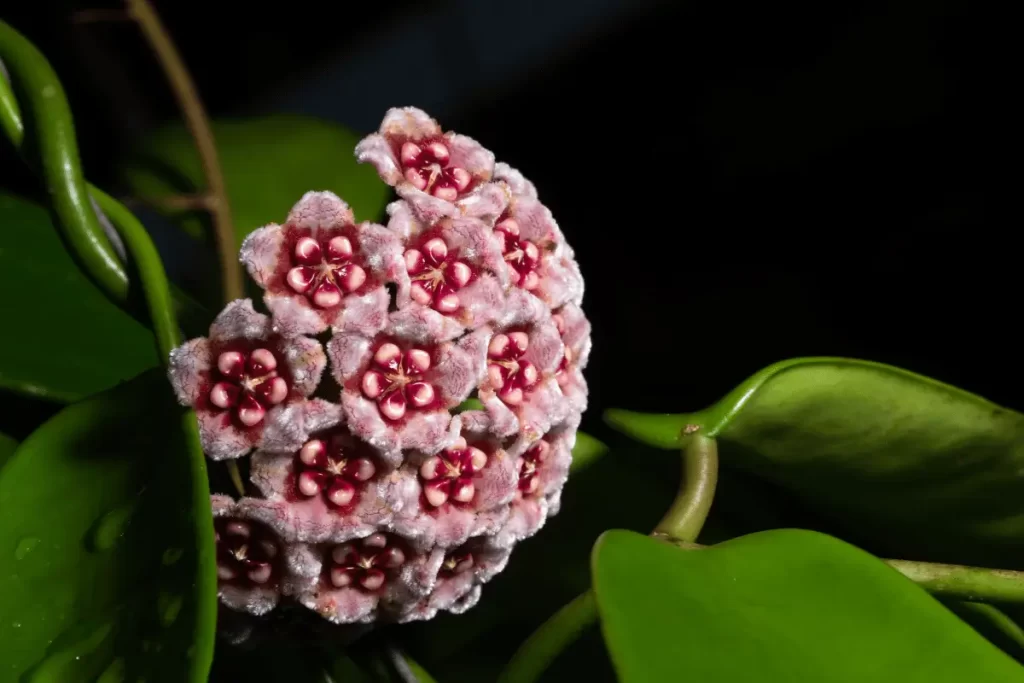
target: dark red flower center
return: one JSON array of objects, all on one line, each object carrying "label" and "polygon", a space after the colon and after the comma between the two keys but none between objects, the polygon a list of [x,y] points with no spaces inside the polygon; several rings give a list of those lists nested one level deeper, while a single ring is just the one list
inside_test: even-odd
[{"label": "dark red flower center", "polygon": [[536,385],[539,380],[539,374],[535,365],[529,361],[522,358],[529,346],[528,333],[521,331],[496,334],[491,340],[488,349],[488,379],[500,398],[508,405],[519,405],[524,400],[524,393]]},{"label": "dark red flower center", "polygon": [[334,308],[340,304],[344,296],[359,289],[367,279],[366,271],[353,260],[357,248],[350,236],[336,234],[319,239],[309,236],[301,237],[296,242],[290,256],[293,265],[285,276],[285,281],[290,289],[299,294],[305,295],[314,306],[323,309]]},{"label": "dark red flower center", "polygon": [[431,353],[421,348],[411,348],[403,352],[396,343],[388,341],[380,345],[374,354],[370,366],[362,376],[360,386],[364,396],[377,402],[381,415],[392,421],[402,419],[410,409],[426,409],[437,404],[437,393],[433,385],[422,378],[432,365]]},{"label": "dark red flower center", "polygon": [[223,582],[246,586],[267,585],[277,578],[277,568],[280,551],[279,543],[273,533],[264,525],[247,520],[228,518],[217,518],[214,525],[217,551],[218,578]]},{"label": "dark red flower center", "polygon": [[427,458],[420,467],[419,473],[423,486],[424,497],[430,506],[440,507],[450,500],[458,504],[470,504],[476,494],[473,479],[487,465],[488,455],[479,448],[468,445],[465,439],[460,437],[453,446],[437,455]]},{"label": "dark red flower center", "polygon": [[519,224],[512,218],[506,218],[497,223],[494,230],[495,234],[501,243],[504,259],[510,267],[510,273],[513,283],[529,291],[537,288],[540,282],[540,278],[537,269],[540,265],[541,255],[539,247],[532,242],[521,238]]},{"label": "dark red flower center", "polygon": [[469,283],[474,275],[473,269],[465,262],[458,259],[456,251],[450,251],[445,241],[440,237],[434,237],[425,241],[421,247],[410,249],[405,252],[405,263],[412,282],[410,292],[412,299],[423,305],[430,305],[441,313],[449,314],[457,310],[460,304],[457,291]]},{"label": "dark red flower center", "polygon": [[339,434],[328,437],[311,439],[305,443],[295,457],[295,487],[299,495],[308,499],[321,494],[327,504],[336,508],[346,508],[356,504],[360,492],[378,471],[372,459],[355,455],[354,448],[344,442]]},{"label": "dark red flower center", "polygon": [[394,576],[406,561],[407,555],[396,539],[383,533],[376,533],[363,539],[335,546],[330,549],[325,564],[326,578],[334,588],[354,587],[369,592],[375,592],[383,588],[390,577]]},{"label": "dark red flower center", "polygon": [[234,410],[239,421],[248,428],[254,426],[262,421],[267,410],[274,405],[280,404],[289,396],[288,382],[278,374],[278,360],[273,352],[265,348],[257,348],[249,352],[230,350],[218,354],[215,375],[219,378],[210,390],[208,397],[210,404],[220,410]]},{"label": "dark red flower center", "polygon": [[467,191],[472,184],[473,179],[468,170],[451,164],[449,147],[443,141],[434,141],[406,142],[401,145],[399,156],[405,179],[416,188],[443,200],[454,201],[462,193]]}]

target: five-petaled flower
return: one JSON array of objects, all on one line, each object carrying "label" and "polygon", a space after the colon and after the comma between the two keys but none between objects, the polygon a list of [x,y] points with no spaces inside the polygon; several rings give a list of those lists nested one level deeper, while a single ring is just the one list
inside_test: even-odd
[{"label": "five-petaled flower", "polygon": [[[447,131],[420,109],[389,109],[378,132],[365,137],[355,149],[400,196],[387,206],[387,225],[358,222],[344,200],[325,190],[303,194],[281,224],[269,223],[244,239],[239,257],[262,290],[269,316],[256,311],[248,298],[229,303],[212,324],[208,336],[186,342],[171,352],[168,375],[181,404],[194,408],[205,453],[214,460],[241,457],[256,449],[244,471],[257,492],[238,499],[213,495],[220,601],[231,614],[254,619],[289,599],[336,623],[430,620],[440,609],[457,614],[476,604],[483,584],[505,567],[515,543],[534,534],[558,510],[588,389],[583,374],[591,348],[591,327],[582,310],[583,282],[572,249],[532,183],[470,138]],[[476,410],[460,404],[474,395],[481,404]],[[232,637],[243,638],[247,628],[235,628]]]},{"label": "five-petaled flower", "polygon": [[383,328],[387,318],[389,295],[385,286],[402,275],[402,244],[393,233],[382,226],[367,222],[357,224],[347,204],[331,192],[308,192],[293,207],[283,225],[272,223],[250,233],[242,244],[241,259],[256,282],[266,290],[264,301],[272,313],[278,328],[292,334],[317,334],[330,327],[372,334]]},{"label": "five-petaled flower", "polygon": [[180,402],[195,409],[199,420],[201,443],[207,455],[216,460],[243,456],[254,447],[285,448],[303,439],[300,415],[303,411],[305,400],[317,387],[326,365],[326,356],[320,343],[307,337],[286,337],[274,332],[270,318],[255,311],[249,299],[233,301],[220,313],[211,326],[209,336],[191,340],[173,350],[169,360],[169,377]]}]

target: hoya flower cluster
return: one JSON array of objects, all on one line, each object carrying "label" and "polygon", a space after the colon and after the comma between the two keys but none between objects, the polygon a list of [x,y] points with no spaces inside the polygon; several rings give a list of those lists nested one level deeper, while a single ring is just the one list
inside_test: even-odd
[{"label": "hoya flower cluster", "polygon": [[[247,236],[239,257],[262,292],[268,315],[258,312],[249,298],[229,303],[212,324],[207,338],[192,339],[171,353],[170,378],[181,402],[196,409],[204,451],[213,461],[248,457],[252,497],[213,496],[221,601],[233,609],[261,616],[288,598],[336,623],[430,619],[441,609],[459,613],[477,603],[481,585],[503,569],[516,542],[533,535],[558,508],[588,390],[582,375],[590,349],[590,326],[581,309],[583,283],[570,246],[531,183],[471,138],[448,132],[418,108],[390,109],[379,130],[356,145],[357,159],[372,164],[400,198],[387,207],[388,224],[356,223],[348,204],[331,192],[308,192],[292,209],[283,224],[268,224]],[[478,409],[456,411],[470,397],[479,399]]]}]

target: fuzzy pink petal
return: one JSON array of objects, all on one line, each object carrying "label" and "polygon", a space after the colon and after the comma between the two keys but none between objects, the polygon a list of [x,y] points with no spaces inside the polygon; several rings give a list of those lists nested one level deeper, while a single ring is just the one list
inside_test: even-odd
[{"label": "fuzzy pink petal", "polygon": [[378,450],[386,463],[392,467],[397,467],[402,462],[401,445],[396,430],[386,423],[380,414],[377,404],[353,392],[342,391],[342,407],[350,430],[353,434]]},{"label": "fuzzy pink petal", "polygon": [[312,335],[321,333],[328,328],[329,323],[318,309],[314,308],[304,296],[297,296],[293,294],[273,294],[269,293],[264,296],[264,302],[273,317],[274,330],[280,334],[287,336]]},{"label": "fuzzy pink petal", "polygon": [[565,348],[554,322],[549,319],[534,325],[529,334],[529,345],[525,354],[524,358],[535,364],[541,373],[551,373],[559,366],[564,356]]},{"label": "fuzzy pink petal", "polygon": [[262,435],[257,445],[262,449],[279,452],[292,451],[296,450],[307,440],[308,434],[305,424],[305,401],[277,406],[268,411],[261,425],[263,430]]},{"label": "fuzzy pink petal", "polygon": [[[390,331],[399,337],[420,343],[452,340],[464,333],[465,327],[454,318],[444,315],[429,307],[413,302],[408,295],[408,287],[399,292],[400,309],[390,315]],[[460,299],[464,290],[460,290]]]},{"label": "fuzzy pink petal", "polygon": [[447,411],[425,411],[413,413],[411,417],[407,417],[399,431],[399,439],[401,450],[415,449],[426,454],[433,454],[439,452],[447,443],[449,428],[452,417]]},{"label": "fuzzy pink petal", "polygon": [[171,351],[169,358],[168,375],[178,400],[182,405],[192,406],[200,399],[201,389],[207,374],[211,367],[211,352],[208,340],[204,338],[196,338],[188,341]]},{"label": "fuzzy pink petal", "polygon": [[482,592],[482,587],[476,584],[469,592],[452,603],[447,609],[448,612],[457,615],[461,614],[476,606],[481,598]]},{"label": "fuzzy pink petal", "polygon": [[494,180],[503,182],[508,185],[513,197],[527,197],[536,199],[538,195],[537,191],[533,183],[525,178],[520,171],[503,162],[496,162],[494,169]]},{"label": "fuzzy pink petal", "polygon": [[520,438],[509,450],[510,454],[518,455],[549,431],[552,426],[566,419],[570,411],[570,407],[554,378],[549,378],[527,393],[523,404],[519,406],[517,412],[520,424],[519,428]]},{"label": "fuzzy pink petal", "polygon": [[271,409],[268,413],[260,446],[261,450],[279,453],[295,453],[307,439],[310,433],[339,423],[342,418],[341,406],[319,399],[309,399]]},{"label": "fuzzy pink petal", "polygon": [[320,342],[314,339],[299,336],[289,339],[284,352],[284,359],[292,375],[292,389],[305,396],[312,394],[319,383],[327,364],[326,354]]},{"label": "fuzzy pink petal", "polygon": [[399,622],[424,621],[434,618],[438,611],[446,609],[454,604],[460,599],[470,594],[476,588],[473,572],[464,572],[451,577],[438,580],[433,591],[425,598],[400,615]]},{"label": "fuzzy pink petal", "polygon": [[574,367],[567,371],[567,375],[560,386],[562,392],[572,411],[578,413],[582,413],[586,411],[588,404],[589,389],[582,373],[579,369]]},{"label": "fuzzy pink petal", "polygon": [[243,588],[238,586],[228,585],[223,585],[218,588],[218,596],[222,603],[232,609],[258,616],[268,613],[276,607],[281,596],[277,589],[266,587]]},{"label": "fuzzy pink petal", "polygon": [[346,333],[338,332],[333,335],[327,346],[327,352],[329,356],[332,374],[338,384],[344,385],[346,381],[356,376],[370,358],[372,340],[366,336],[354,333]]},{"label": "fuzzy pink petal", "polygon": [[478,477],[473,479],[476,493],[473,503],[476,508],[481,511],[487,511],[509,503],[515,494],[518,483],[518,471],[516,459],[508,455],[505,451],[499,449],[489,456],[487,464]]},{"label": "fuzzy pink petal", "polygon": [[567,256],[547,256],[543,261],[539,270],[540,280],[536,293],[541,298],[552,308],[557,308],[567,303],[578,305],[582,302],[585,288],[583,279],[576,261]]},{"label": "fuzzy pink petal", "polygon": [[460,215],[479,219],[492,224],[505,210],[508,205],[510,197],[506,186],[498,183],[485,183],[457,201]]},{"label": "fuzzy pink petal", "polygon": [[485,148],[479,142],[468,136],[449,132],[445,136],[450,155],[450,162],[452,166],[460,167],[470,172],[473,177],[484,182],[490,181],[494,173],[495,157],[493,153]]},{"label": "fuzzy pink petal", "polygon": [[277,269],[284,235],[281,225],[271,223],[248,234],[243,241],[240,250],[240,260],[245,266],[249,274],[261,287],[266,288]]},{"label": "fuzzy pink petal", "polygon": [[321,228],[327,229],[353,224],[354,216],[348,204],[331,191],[311,191],[304,194],[302,198],[293,206],[287,218],[287,223],[300,227],[316,229]]},{"label": "fuzzy pink petal", "polygon": [[411,206],[416,216],[424,223],[433,224],[445,218],[454,218],[464,215],[458,205],[447,200],[439,198],[418,189],[410,183],[404,180],[396,185],[396,193]]},{"label": "fuzzy pink petal", "polygon": [[401,241],[406,242],[426,229],[425,225],[418,219],[410,205],[405,200],[398,200],[387,204],[386,211],[389,218],[387,229],[396,235]]},{"label": "fuzzy pink petal", "polygon": [[227,304],[211,325],[209,339],[213,342],[241,339],[264,339],[272,333],[271,321],[269,317],[255,311],[251,299],[238,299]]},{"label": "fuzzy pink petal", "polygon": [[360,141],[355,148],[355,155],[359,163],[370,163],[375,167],[381,179],[389,185],[394,186],[402,180],[402,173],[399,163],[389,142],[382,134],[371,134]]},{"label": "fuzzy pink petal", "polygon": [[335,330],[340,331],[354,332],[366,336],[372,336],[384,329],[388,321],[388,310],[390,303],[390,296],[385,287],[380,286],[370,290],[361,296],[349,296],[345,298],[343,306],[338,309],[338,316],[331,324]]},{"label": "fuzzy pink petal", "polygon": [[490,424],[490,430],[496,437],[507,437],[519,432],[519,417],[504,402],[499,399],[493,390],[489,388],[480,388],[479,398],[483,404]]},{"label": "fuzzy pink petal", "polygon": [[568,248],[563,234],[549,209],[534,198],[526,197],[515,197],[509,207],[511,215],[518,225],[521,239],[528,240],[543,248],[552,243],[563,248]]},{"label": "fuzzy pink petal", "polygon": [[462,337],[455,343],[447,343],[441,350],[439,360],[431,379],[448,406],[453,407],[463,402],[482,381],[486,372],[486,355],[492,332],[488,327],[483,327]]},{"label": "fuzzy pink petal", "polygon": [[548,501],[544,498],[523,498],[512,503],[507,521],[503,527],[492,537],[491,542],[496,548],[510,548],[516,543],[537,533],[546,521],[548,510]]},{"label": "fuzzy pink petal", "polygon": [[591,324],[580,307],[573,304],[567,304],[556,312],[562,322],[562,337],[565,344],[576,352],[576,358],[580,356],[579,351],[585,343],[589,343],[591,332]]},{"label": "fuzzy pink petal", "polygon": [[495,548],[485,545],[478,550],[474,552],[474,565],[473,569],[476,579],[480,583],[485,583],[504,570],[511,556],[511,550]]},{"label": "fuzzy pink petal", "polygon": [[394,281],[398,277],[405,274],[404,259],[404,242],[400,237],[387,227],[369,222],[363,222],[358,229],[359,248],[367,266],[373,274],[386,281]]},{"label": "fuzzy pink petal", "polygon": [[509,290],[506,302],[505,313],[496,327],[502,329],[517,326],[526,326],[550,319],[551,309],[544,301],[520,288],[516,287]]},{"label": "fuzzy pink petal", "polygon": [[436,137],[442,135],[442,129],[436,120],[431,117],[423,110],[416,107],[407,106],[391,108],[386,112],[379,129],[380,134],[388,136],[405,137],[415,141],[425,138]]},{"label": "fuzzy pink petal", "polygon": [[478,278],[468,286],[458,291],[458,295],[461,306],[460,317],[467,329],[474,329],[480,326],[499,320],[505,313],[505,290],[495,276],[485,273]]},{"label": "fuzzy pink petal", "polygon": [[198,419],[201,445],[207,456],[216,461],[241,457],[247,454],[259,441],[262,435],[263,423],[244,431],[235,427],[228,412],[212,412],[208,410],[198,410],[196,414]]},{"label": "fuzzy pink petal", "polygon": [[[492,421],[485,410],[467,410],[459,413],[465,430],[482,435],[492,434]],[[511,431],[515,432],[515,428]]]},{"label": "fuzzy pink petal", "polygon": [[285,546],[284,559],[286,569],[284,579],[282,583],[282,594],[291,596],[314,590],[321,574],[323,566],[321,555],[315,546],[305,543],[292,543]]}]

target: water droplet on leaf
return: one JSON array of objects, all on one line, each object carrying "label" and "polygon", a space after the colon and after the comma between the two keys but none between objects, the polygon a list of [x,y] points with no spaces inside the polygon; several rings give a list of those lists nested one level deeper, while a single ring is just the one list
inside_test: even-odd
[{"label": "water droplet on leaf", "polygon": [[20,540],[17,545],[15,551],[15,559],[19,561],[24,559],[28,554],[40,544],[41,540],[35,537],[27,537]]},{"label": "water droplet on leaf", "polygon": [[182,548],[171,548],[164,551],[162,558],[163,565],[167,566],[172,565],[182,558],[184,552]]},{"label": "water droplet on leaf", "polygon": [[158,597],[158,605],[157,605],[160,621],[165,628],[171,626],[177,618],[182,606],[182,596],[178,595],[173,595],[162,592]]},{"label": "water droplet on leaf", "polygon": [[129,503],[114,509],[101,516],[90,529],[86,538],[86,547],[93,551],[103,551],[111,549],[123,536],[129,524],[135,507],[134,503]]}]

